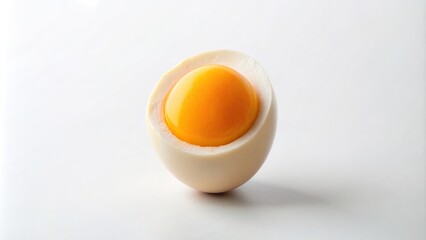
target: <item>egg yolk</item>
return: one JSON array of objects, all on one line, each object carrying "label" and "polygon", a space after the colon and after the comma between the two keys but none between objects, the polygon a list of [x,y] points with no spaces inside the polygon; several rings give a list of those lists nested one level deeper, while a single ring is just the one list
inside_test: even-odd
[{"label": "egg yolk", "polygon": [[198,68],[188,73],[174,85],[168,94],[165,100],[164,109],[165,122],[173,134],[178,138],[188,143],[201,146],[218,146],[227,144],[237,139],[247,132],[251,127],[256,119],[258,113],[259,105],[256,94],[250,83],[240,74],[234,70],[228,67],[219,65],[211,65]]}]

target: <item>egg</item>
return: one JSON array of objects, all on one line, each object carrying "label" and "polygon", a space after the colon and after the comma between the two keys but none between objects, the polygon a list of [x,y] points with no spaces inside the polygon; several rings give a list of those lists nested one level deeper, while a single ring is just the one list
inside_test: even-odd
[{"label": "egg", "polygon": [[204,53],[185,59],[162,76],[152,91],[147,103],[146,123],[153,145],[165,166],[176,178],[188,186],[200,191],[210,193],[217,193],[229,191],[240,186],[250,179],[260,168],[269,154],[275,135],[277,114],[275,97],[272,86],[264,69],[256,60],[242,53],[229,50],[218,50]]}]

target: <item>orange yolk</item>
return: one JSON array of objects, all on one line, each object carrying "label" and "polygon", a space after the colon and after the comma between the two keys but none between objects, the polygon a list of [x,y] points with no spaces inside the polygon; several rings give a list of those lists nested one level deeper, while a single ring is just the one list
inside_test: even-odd
[{"label": "orange yolk", "polygon": [[228,67],[217,65],[211,65],[198,68],[188,73],[173,86],[165,101],[164,109],[164,113],[166,124],[174,135],[180,139],[188,143],[201,146],[218,146],[227,144],[239,138],[249,130],[256,119],[259,106],[257,96],[250,83],[240,74],[234,70]]}]

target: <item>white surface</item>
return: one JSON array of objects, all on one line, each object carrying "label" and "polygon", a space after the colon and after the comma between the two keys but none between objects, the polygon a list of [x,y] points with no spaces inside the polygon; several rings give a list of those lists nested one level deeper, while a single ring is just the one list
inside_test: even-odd
[{"label": "white surface", "polygon": [[[425,239],[426,214],[425,201],[425,133],[425,4],[423,0],[343,1],[259,1],[165,2],[80,0],[76,1],[14,1],[11,7],[7,35],[7,93],[4,112],[3,157],[1,164],[1,240],[19,239],[219,239]],[[253,56],[266,68],[276,91],[279,113],[277,137],[271,153],[264,166],[250,182],[230,194],[216,196],[199,194],[176,181],[161,164],[149,142],[144,124],[145,104],[151,89],[162,74],[182,59],[202,51],[219,48],[235,49]]]}]

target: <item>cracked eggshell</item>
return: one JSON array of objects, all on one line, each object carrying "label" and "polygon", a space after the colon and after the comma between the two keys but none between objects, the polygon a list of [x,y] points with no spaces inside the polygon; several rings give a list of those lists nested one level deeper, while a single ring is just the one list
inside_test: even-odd
[{"label": "cracked eggshell", "polygon": [[[229,191],[241,185],[250,179],[259,169],[267,157],[274,139],[276,128],[276,102],[273,90],[266,73],[260,64],[252,58],[242,53],[228,50],[219,50],[204,53],[194,56],[183,61],[166,73],[162,77],[153,90],[147,104],[146,123],[153,145],[167,168],[177,179],[189,186],[203,192],[216,193]],[[248,132],[236,140],[226,145],[215,147],[202,147],[184,142],[174,136],[168,128],[164,120],[164,101],[167,94],[177,81],[189,72],[195,69],[207,65],[222,65],[232,68],[244,76],[252,85],[255,90],[259,100],[259,113],[253,125]]]}]

